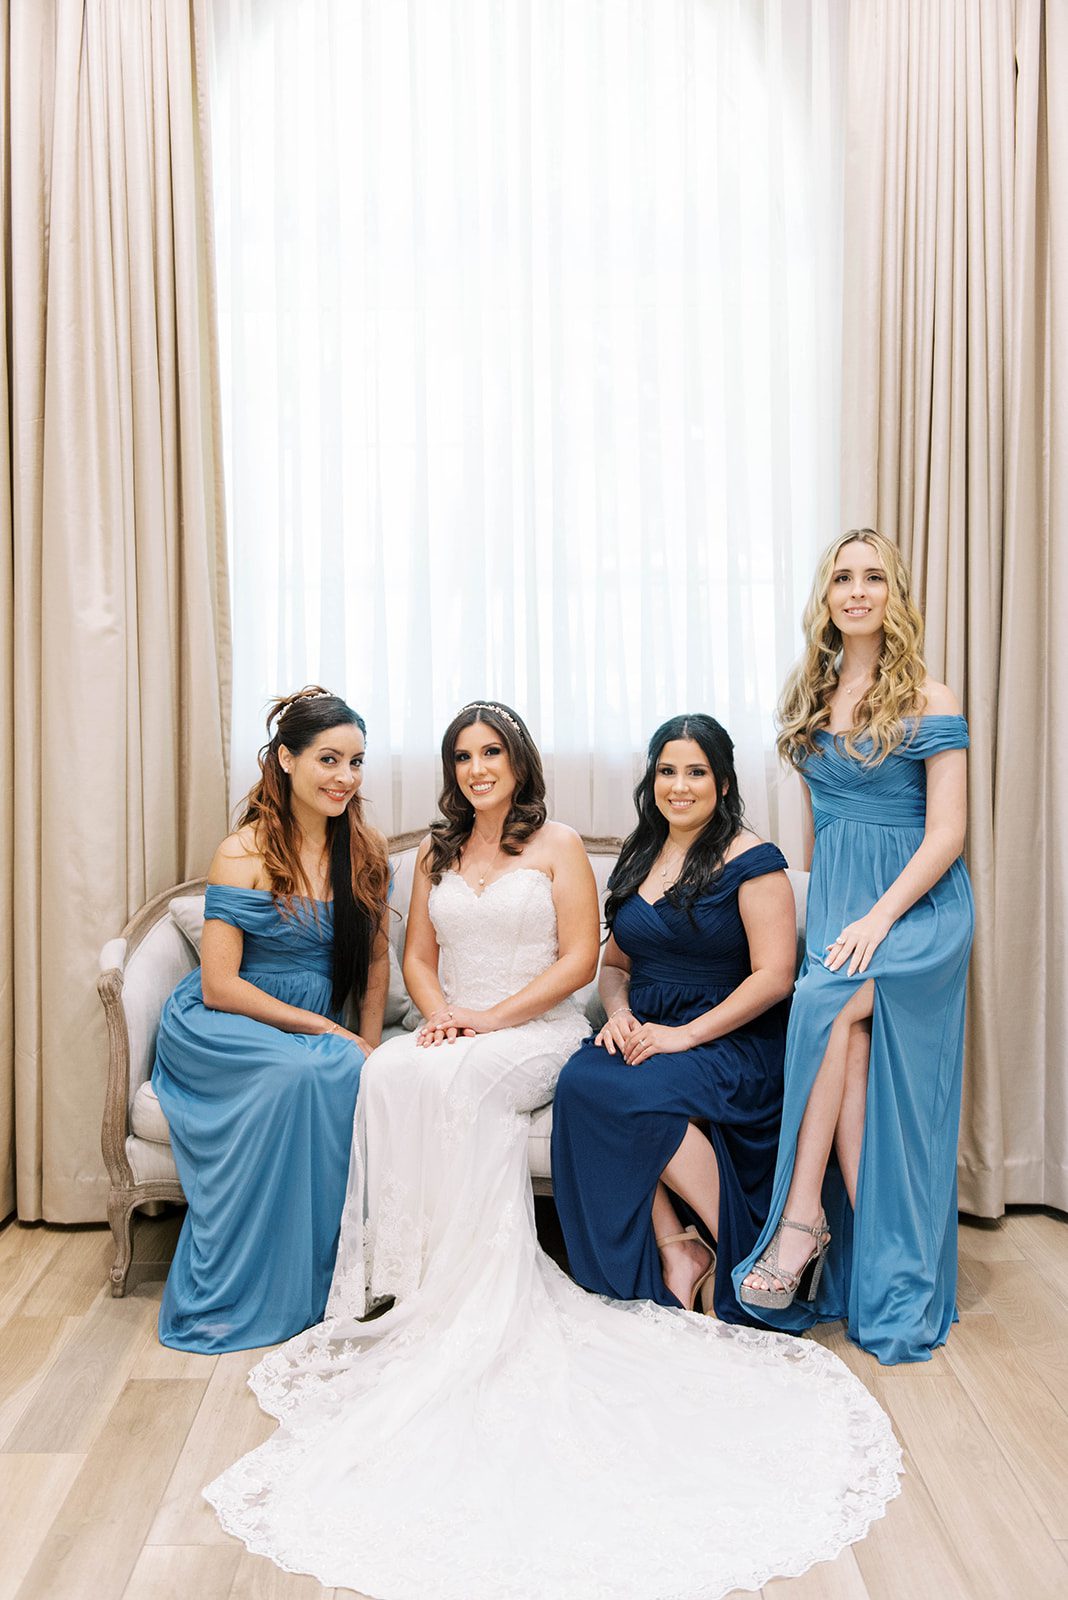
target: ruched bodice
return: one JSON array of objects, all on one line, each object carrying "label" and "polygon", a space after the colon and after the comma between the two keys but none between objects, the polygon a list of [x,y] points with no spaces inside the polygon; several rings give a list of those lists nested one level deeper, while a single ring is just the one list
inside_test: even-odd
[{"label": "ruched bodice", "polygon": [[926,758],[946,750],[968,746],[965,718],[957,715],[926,715],[911,722],[905,741],[880,764],[870,766],[847,753],[843,739],[822,731],[817,737],[821,753],[809,757],[801,771],[811,791],[816,833],[829,823],[839,821],[855,826],[924,828],[926,799]]},{"label": "ruched bodice", "polygon": [[778,848],[762,842],[726,863],[719,875],[692,907],[683,910],[664,897],[651,904],[635,893],[621,905],[612,930],[617,943],[631,961],[631,996],[645,1009],[636,993],[647,985],[666,985],[693,990],[707,1008],[745,979],[751,972],[749,947],[738,904],[738,887],[750,878],[786,868],[785,860]]},{"label": "ruched bodice", "polygon": [[332,970],[333,944],[333,906],[328,902],[295,899],[291,908],[280,908],[270,891],[208,885],[205,899],[205,918],[224,921],[240,929],[244,936],[241,970],[243,976],[274,972],[292,973],[295,968],[329,977]]},{"label": "ruched bodice", "polygon": [[[493,1006],[525,987],[555,962],[558,956],[557,925],[550,878],[538,869],[518,867],[490,882],[478,895],[457,872],[449,872],[430,890],[429,911],[441,953],[440,982],[447,1001],[479,1009]],[[545,1015],[552,1017],[575,1008],[568,1001]]]}]

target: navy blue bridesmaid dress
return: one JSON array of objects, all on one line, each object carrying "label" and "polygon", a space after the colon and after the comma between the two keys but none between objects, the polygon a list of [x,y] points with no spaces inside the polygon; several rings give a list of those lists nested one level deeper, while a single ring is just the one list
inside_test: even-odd
[{"label": "navy blue bridesmaid dress", "polygon": [[[163,1007],[152,1081],[170,1127],[172,1148],[189,1206],[160,1305],[159,1334],[162,1343],[182,1350],[213,1353],[276,1344],[322,1320],[333,1270],[348,1169],[354,1110],[363,1057],[356,1044],[334,1033],[311,1035],[288,1033],[243,1015],[209,1009],[203,1002],[199,968],[181,982]],[[244,933],[241,975],[266,993],[294,1006],[332,1016],[332,905],[296,901],[291,916],[281,912],[268,891],[208,886],[204,917],[229,923]]]},{"label": "navy blue bridesmaid dress", "polygon": [[[755,1324],[735,1297],[730,1269],[750,1253],[763,1226],[772,1191],[782,1100],[784,1051],[789,1002],[781,1002],[728,1035],[679,1053],[658,1055],[635,1067],[588,1040],[561,1070],[554,1101],[552,1139],[553,1190],[573,1277],[587,1289],[623,1300],[648,1299],[669,1307],[679,1303],[664,1285],[650,1212],[657,1181],[694,1120],[707,1128],[719,1166],[721,1192],[714,1307],[720,1321]],[[637,1019],[669,1026],[685,1025],[723,1001],[751,972],[748,944],[738,905],[738,889],[750,879],[787,868],[779,849],[763,842],[733,858],[689,913],[662,898],[652,905],[635,893],[620,907],[612,932],[631,963],[629,1004]],[[698,1220],[676,1199],[675,1208],[685,1222]]]}]

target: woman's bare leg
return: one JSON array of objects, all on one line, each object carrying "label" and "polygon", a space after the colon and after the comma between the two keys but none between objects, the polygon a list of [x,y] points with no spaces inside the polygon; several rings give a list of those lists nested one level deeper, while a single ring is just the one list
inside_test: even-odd
[{"label": "woman's bare leg", "polygon": [[869,1019],[854,1024],[851,1029],[847,1049],[845,1087],[834,1142],[835,1150],[851,1206],[855,1206],[860,1159],[864,1133],[871,1034]]},{"label": "woman's bare leg", "polygon": [[[831,1149],[834,1143],[845,1100],[853,1028],[871,1017],[874,1007],[874,980],[867,980],[853,995],[833,1022],[827,1048],[812,1088],[799,1132],[793,1176],[783,1215],[790,1220],[814,1227],[822,1213],[822,1186]],[[779,1240],[779,1261],[785,1271],[798,1272],[813,1253],[813,1237],[793,1229],[784,1229]],[[768,1282],[754,1272],[745,1279],[747,1287],[768,1288]],[[850,1102],[850,1125],[855,1124],[857,1108],[855,1094]],[[860,1138],[863,1132],[863,1109],[861,1105]],[[859,1140],[855,1144],[859,1161]]]},{"label": "woman's bare leg", "polygon": [[[653,1201],[653,1219],[656,1236],[660,1238],[679,1230],[680,1225],[666,1189],[678,1194],[700,1218],[713,1239],[718,1237],[720,1193],[718,1166],[711,1142],[691,1123],[682,1141],[661,1175]],[[709,1266],[709,1249],[703,1243],[666,1245],[661,1251],[662,1270],[666,1287],[686,1306],[694,1284]]]}]

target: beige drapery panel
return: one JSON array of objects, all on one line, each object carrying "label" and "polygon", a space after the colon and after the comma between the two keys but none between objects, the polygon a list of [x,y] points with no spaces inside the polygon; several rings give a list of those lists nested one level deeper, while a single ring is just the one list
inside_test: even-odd
[{"label": "beige drapery panel", "polygon": [[908,558],[925,608],[930,669],[962,694],[971,732],[968,859],[977,896],[977,936],[971,974],[960,1159],[961,1207],[994,1217],[1009,1203],[1044,1203],[1068,1210],[1068,974],[1064,922],[1068,900],[1068,592],[1068,273],[1068,6],[1041,0],[863,1],[851,10],[846,208],[843,422],[843,525],[873,525],[897,540]]},{"label": "beige drapery panel", "polygon": [[0,493],[6,536],[0,583],[0,688],[4,745],[0,808],[5,870],[0,915],[3,1085],[0,1100],[1,1212],[72,1223],[104,1217],[106,1190],[99,1145],[106,1047],[95,981],[98,949],[151,894],[204,869],[226,824],[226,728],[229,698],[228,619],[207,161],[203,20],[195,0],[6,0],[0,8],[4,144],[1,182],[8,229],[3,256],[7,311],[7,353],[0,389],[7,425],[0,434],[11,455]]}]

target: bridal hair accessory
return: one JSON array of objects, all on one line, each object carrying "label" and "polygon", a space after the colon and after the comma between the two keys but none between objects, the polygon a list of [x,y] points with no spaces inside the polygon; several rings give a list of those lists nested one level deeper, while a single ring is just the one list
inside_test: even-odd
[{"label": "bridal hair accessory", "polygon": [[518,733],[522,732],[520,725],[514,716],[498,703],[483,701],[469,703],[461,708],[460,715],[469,710],[489,710],[495,713],[511,725]]}]

